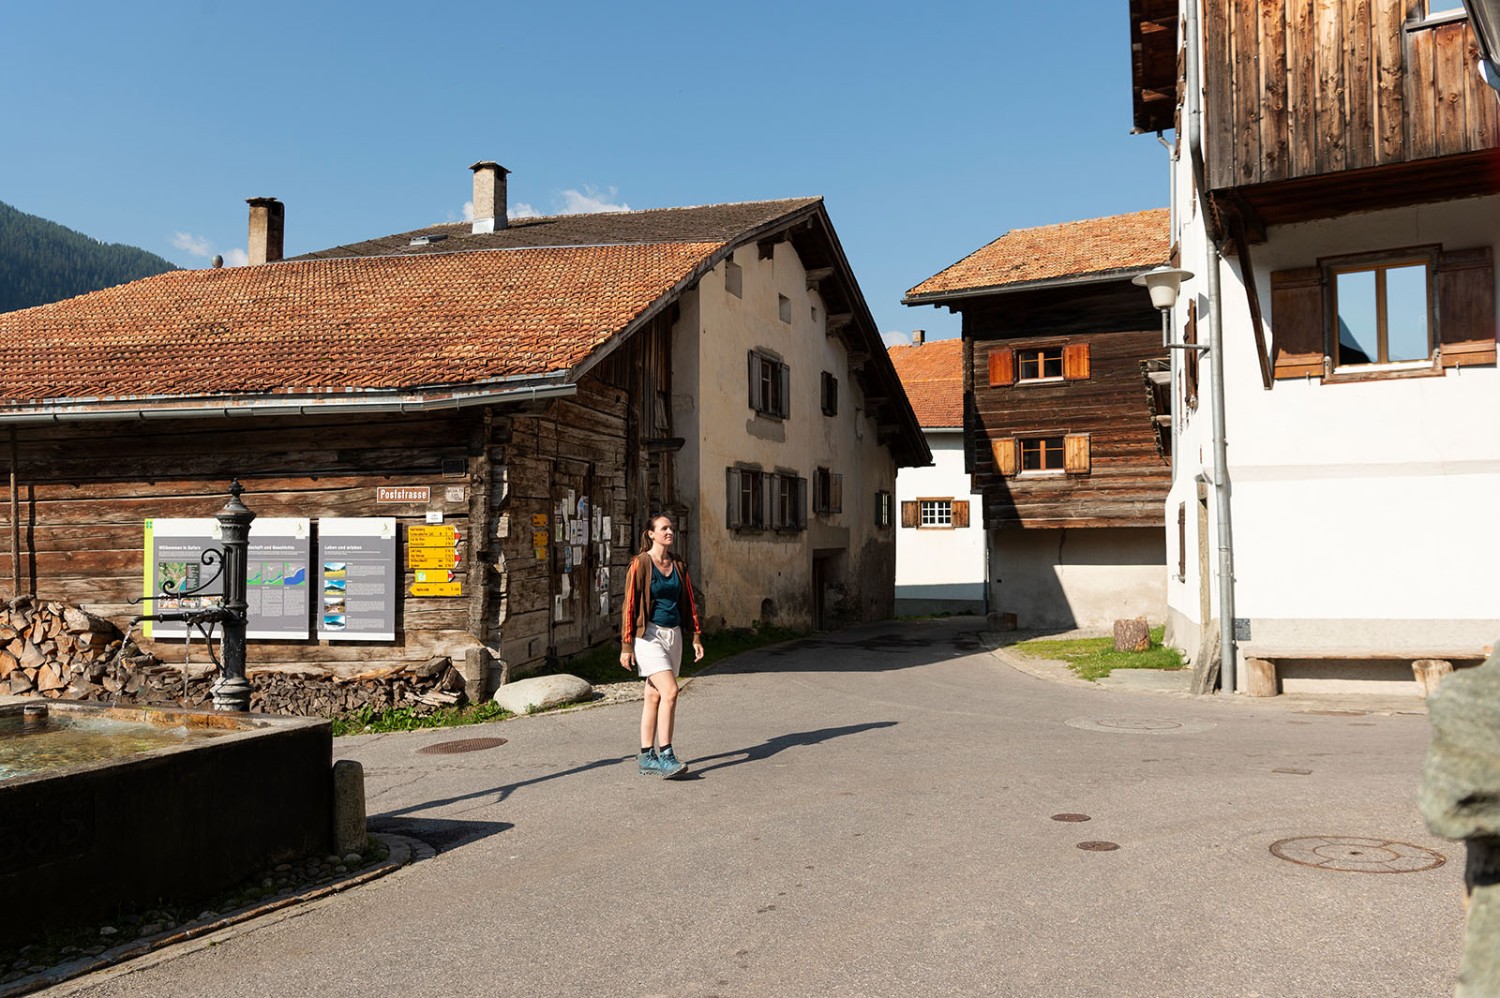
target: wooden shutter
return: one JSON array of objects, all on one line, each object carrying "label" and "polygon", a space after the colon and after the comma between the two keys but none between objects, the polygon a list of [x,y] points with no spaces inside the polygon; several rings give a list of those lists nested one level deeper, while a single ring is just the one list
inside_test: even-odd
[{"label": "wooden shutter", "polygon": [[1086,474],[1090,472],[1090,447],[1088,434],[1067,434],[1064,439],[1064,468],[1067,473]]},{"label": "wooden shutter", "polygon": [[1274,379],[1283,379],[1303,377],[1310,375],[1321,376],[1324,372],[1325,340],[1323,272],[1315,267],[1279,271],[1271,273],[1272,324]]},{"label": "wooden shutter", "polygon": [[743,526],[740,514],[740,490],[741,482],[739,469],[731,467],[726,469],[726,489],[727,493],[726,526],[730,529],[735,529]]},{"label": "wooden shutter", "polygon": [[953,500],[952,505],[952,527],[957,528],[966,528],[970,525],[969,510],[970,504],[968,500]]},{"label": "wooden shutter", "polygon": [[785,364],[778,364],[776,373],[779,379],[780,390],[779,407],[779,415],[785,418],[789,416],[789,367]]},{"label": "wooden shutter", "polygon": [[988,358],[988,383],[990,387],[1014,384],[1015,378],[1015,365],[1013,348],[991,348]]},{"label": "wooden shutter", "polygon": [[796,519],[795,526],[799,529],[805,529],[807,525],[807,480],[801,477],[795,478],[796,490],[794,501],[794,515]]},{"label": "wooden shutter", "polygon": [[916,501],[901,501],[901,526],[904,528],[913,528],[918,526],[919,522],[919,503]]},{"label": "wooden shutter", "polygon": [[1486,246],[1473,249],[1444,252],[1439,255],[1435,283],[1442,366],[1449,367],[1497,363],[1496,337],[1497,331],[1492,250]]},{"label": "wooden shutter", "polygon": [[1017,445],[1015,439],[1007,437],[991,440],[991,445],[994,462],[997,472],[1003,476],[1012,476],[1016,474],[1017,468]]},{"label": "wooden shutter", "polygon": [[[1199,375],[1201,352],[1194,350],[1184,350],[1182,360],[1183,379],[1182,384],[1184,406],[1186,410],[1193,411],[1197,410],[1199,399]],[[1197,327],[1197,300],[1196,296],[1188,302],[1187,318],[1184,333],[1184,342],[1195,346],[1198,342]]]},{"label": "wooden shutter", "polygon": [[763,408],[761,399],[759,397],[760,384],[759,373],[759,358],[754,351],[749,351],[748,356],[748,405],[754,410],[759,410]]},{"label": "wooden shutter", "polygon": [[1087,380],[1090,376],[1090,347],[1088,343],[1068,344],[1063,348],[1063,364],[1064,378],[1069,381],[1076,380]]},{"label": "wooden shutter", "polygon": [[830,512],[838,513],[842,512],[842,474],[831,474],[830,497]]}]

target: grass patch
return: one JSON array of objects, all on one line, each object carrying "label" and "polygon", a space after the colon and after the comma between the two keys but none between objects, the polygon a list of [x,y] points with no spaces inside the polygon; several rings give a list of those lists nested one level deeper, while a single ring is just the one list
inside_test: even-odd
[{"label": "grass patch", "polygon": [[1145,652],[1115,652],[1112,637],[1060,640],[1037,639],[1016,644],[1014,649],[1032,657],[1063,661],[1082,678],[1094,681],[1109,675],[1113,669],[1153,669],[1167,671],[1182,669],[1184,664],[1180,653],[1161,644],[1164,627],[1155,627],[1150,630],[1151,645]]},{"label": "grass patch", "polygon": [[334,737],[350,734],[377,733],[469,725],[504,719],[513,715],[487,699],[482,703],[440,708],[419,714],[413,708],[404,706],[381,710],[366,706],[332,720]]}]

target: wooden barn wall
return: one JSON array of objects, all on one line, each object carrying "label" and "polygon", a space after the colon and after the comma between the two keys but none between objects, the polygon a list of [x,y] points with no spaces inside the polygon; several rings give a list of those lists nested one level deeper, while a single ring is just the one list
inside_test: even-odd
[{"label": "wooden barn wall", "polygon": [[[295,665],[358,669],[448,655],[461,665],[467,648],[478,644],[477,625],[483,615],[470,576],[475,550],[471,521],[487,516],[488,502],[484,412],[467,410],[427,416],[329,416],[134,422],[85,422],[16,429],[16,476],[19,507],[21,590],[74,603],[120,622],[144,610],[130,601],[142,594],[144,521],[155,518],[210,517],[224,506],[232,477],[245,486],[244,502],[260,517],[396,517],[399,565],[405,566],[405,527],[422,523],[428,510],[442,511],[445,524],[458,526],[467,540],[457,572],[467,597],[399,599],[395,643],[250,640],[247,652],[250,666]],[[0,587],[12,589],[10,502],[0,502]],[[395,505],[375,501],[379,486],[430,486],[431,502]],[[182,660],[182,641],[142,642],[168,662]],[[448,500],[448,487],[457,487],[461,499]],[[402,592],[414,579],[406,570]],[[194,657],[206,661],[200,644]]]},{"label": "wooden barn wall", "polygon": [[1205,17],[1206,141],[1210,189],[1230,188],[1491,149],[1500,143],[1500,103],[1478,75],[1476,38],[1467,19],[1409,27],[1407,10],[1421,6],[1409,0],[1223,0],[1209,6]]},{"label": "wooden barn wall", "polygon": [[[496,475],[497,529],[504,538],[503,553],[491,578],[492,634],[506,671],[523,675],[550,657],[565,658],[589,647],[618,640],[625,572],[649,510],[658,508],[662,497],[654,491],[671,483],[670,454],[648,454],[648,441],[670,435],[670,316],[664,316],[614,351],[580,381],[578,394],[512,418],[505,438],[494,443]],[[558,538],[558,516],[577,520],[579,498],[589,501],[588,532],[580,560],[572,561]],[[610,531],[593,532],[592,510],[610,518]],[[537,543],[539,531],[549,540],[544,551]],[[564,509],[572,492],[572,509]]]},{"label": "wooden barn wall", "polygon": [[[1161,355],[1160,330],[1076,335],[1065,338],[1068,343],[1088,342],[1090,349],[1090,375],[1088,380],[989,387],[989,356],[993,350],[1025,346],[1026,339],[998,339],[973,342],[971,360],[966,356],[965,382],[972,380],[972,481],[984,497],[984,526],[1064,527],[1163,526],[1163,506],[1170,479],[1170,467],[1158,450],[1146,383],[1139,367],[1142,360]],[[1087,475],[1005,477],[998,474],[989,440],[1027,434],[1045,435],[1089,433],[1090,471]],[[1062,337],[1037,338],[1051,345]]]}]

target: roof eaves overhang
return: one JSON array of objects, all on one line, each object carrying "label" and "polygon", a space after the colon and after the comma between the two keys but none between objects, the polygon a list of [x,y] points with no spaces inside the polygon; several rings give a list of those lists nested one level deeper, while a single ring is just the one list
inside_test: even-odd
[{"label": "roof eaves overhang", "polygon": [[56,399],[31,403],[0,406],[0,425],[45,424],[90,421],[137,421],[153,419],[196,419],[354,414],[413,414],[570,396],[578,390],[565,371],[514,377],[477,384],[394,390],[366,390],[277,395],[189,396],[156,396]]},{"label": "roof eaves overhang", "polygon": [[1004,284],[956,289],[949,291],[909,294],[902,299],[902,303],[911,306],[931,305],[940,306],[968,299],[1034,291],[1111,283],[1128,280],[1147,272],[1161,264],[1115,269],[1115,270]]}]

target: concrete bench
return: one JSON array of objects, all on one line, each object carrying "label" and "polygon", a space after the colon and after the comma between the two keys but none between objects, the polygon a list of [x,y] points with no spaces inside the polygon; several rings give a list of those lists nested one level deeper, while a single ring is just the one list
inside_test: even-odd
[{"label": "concrete bench", "polygon": [[1414,675],[1424,697],[1430,695],[1442,678],[1452,672],[1455,662],[1476,663],[1488,657],[1493,649],[1489,647],[1438,647],[1355,649],[1332,647],[1288,647],[1263,645],[1247,642],[1238,647],[1243,670],[1243,690],[1248,696],[1269,697],[1278,695],[1280,691],[1277,662],[1297,660],[1318,661],[1411,661]]}]

